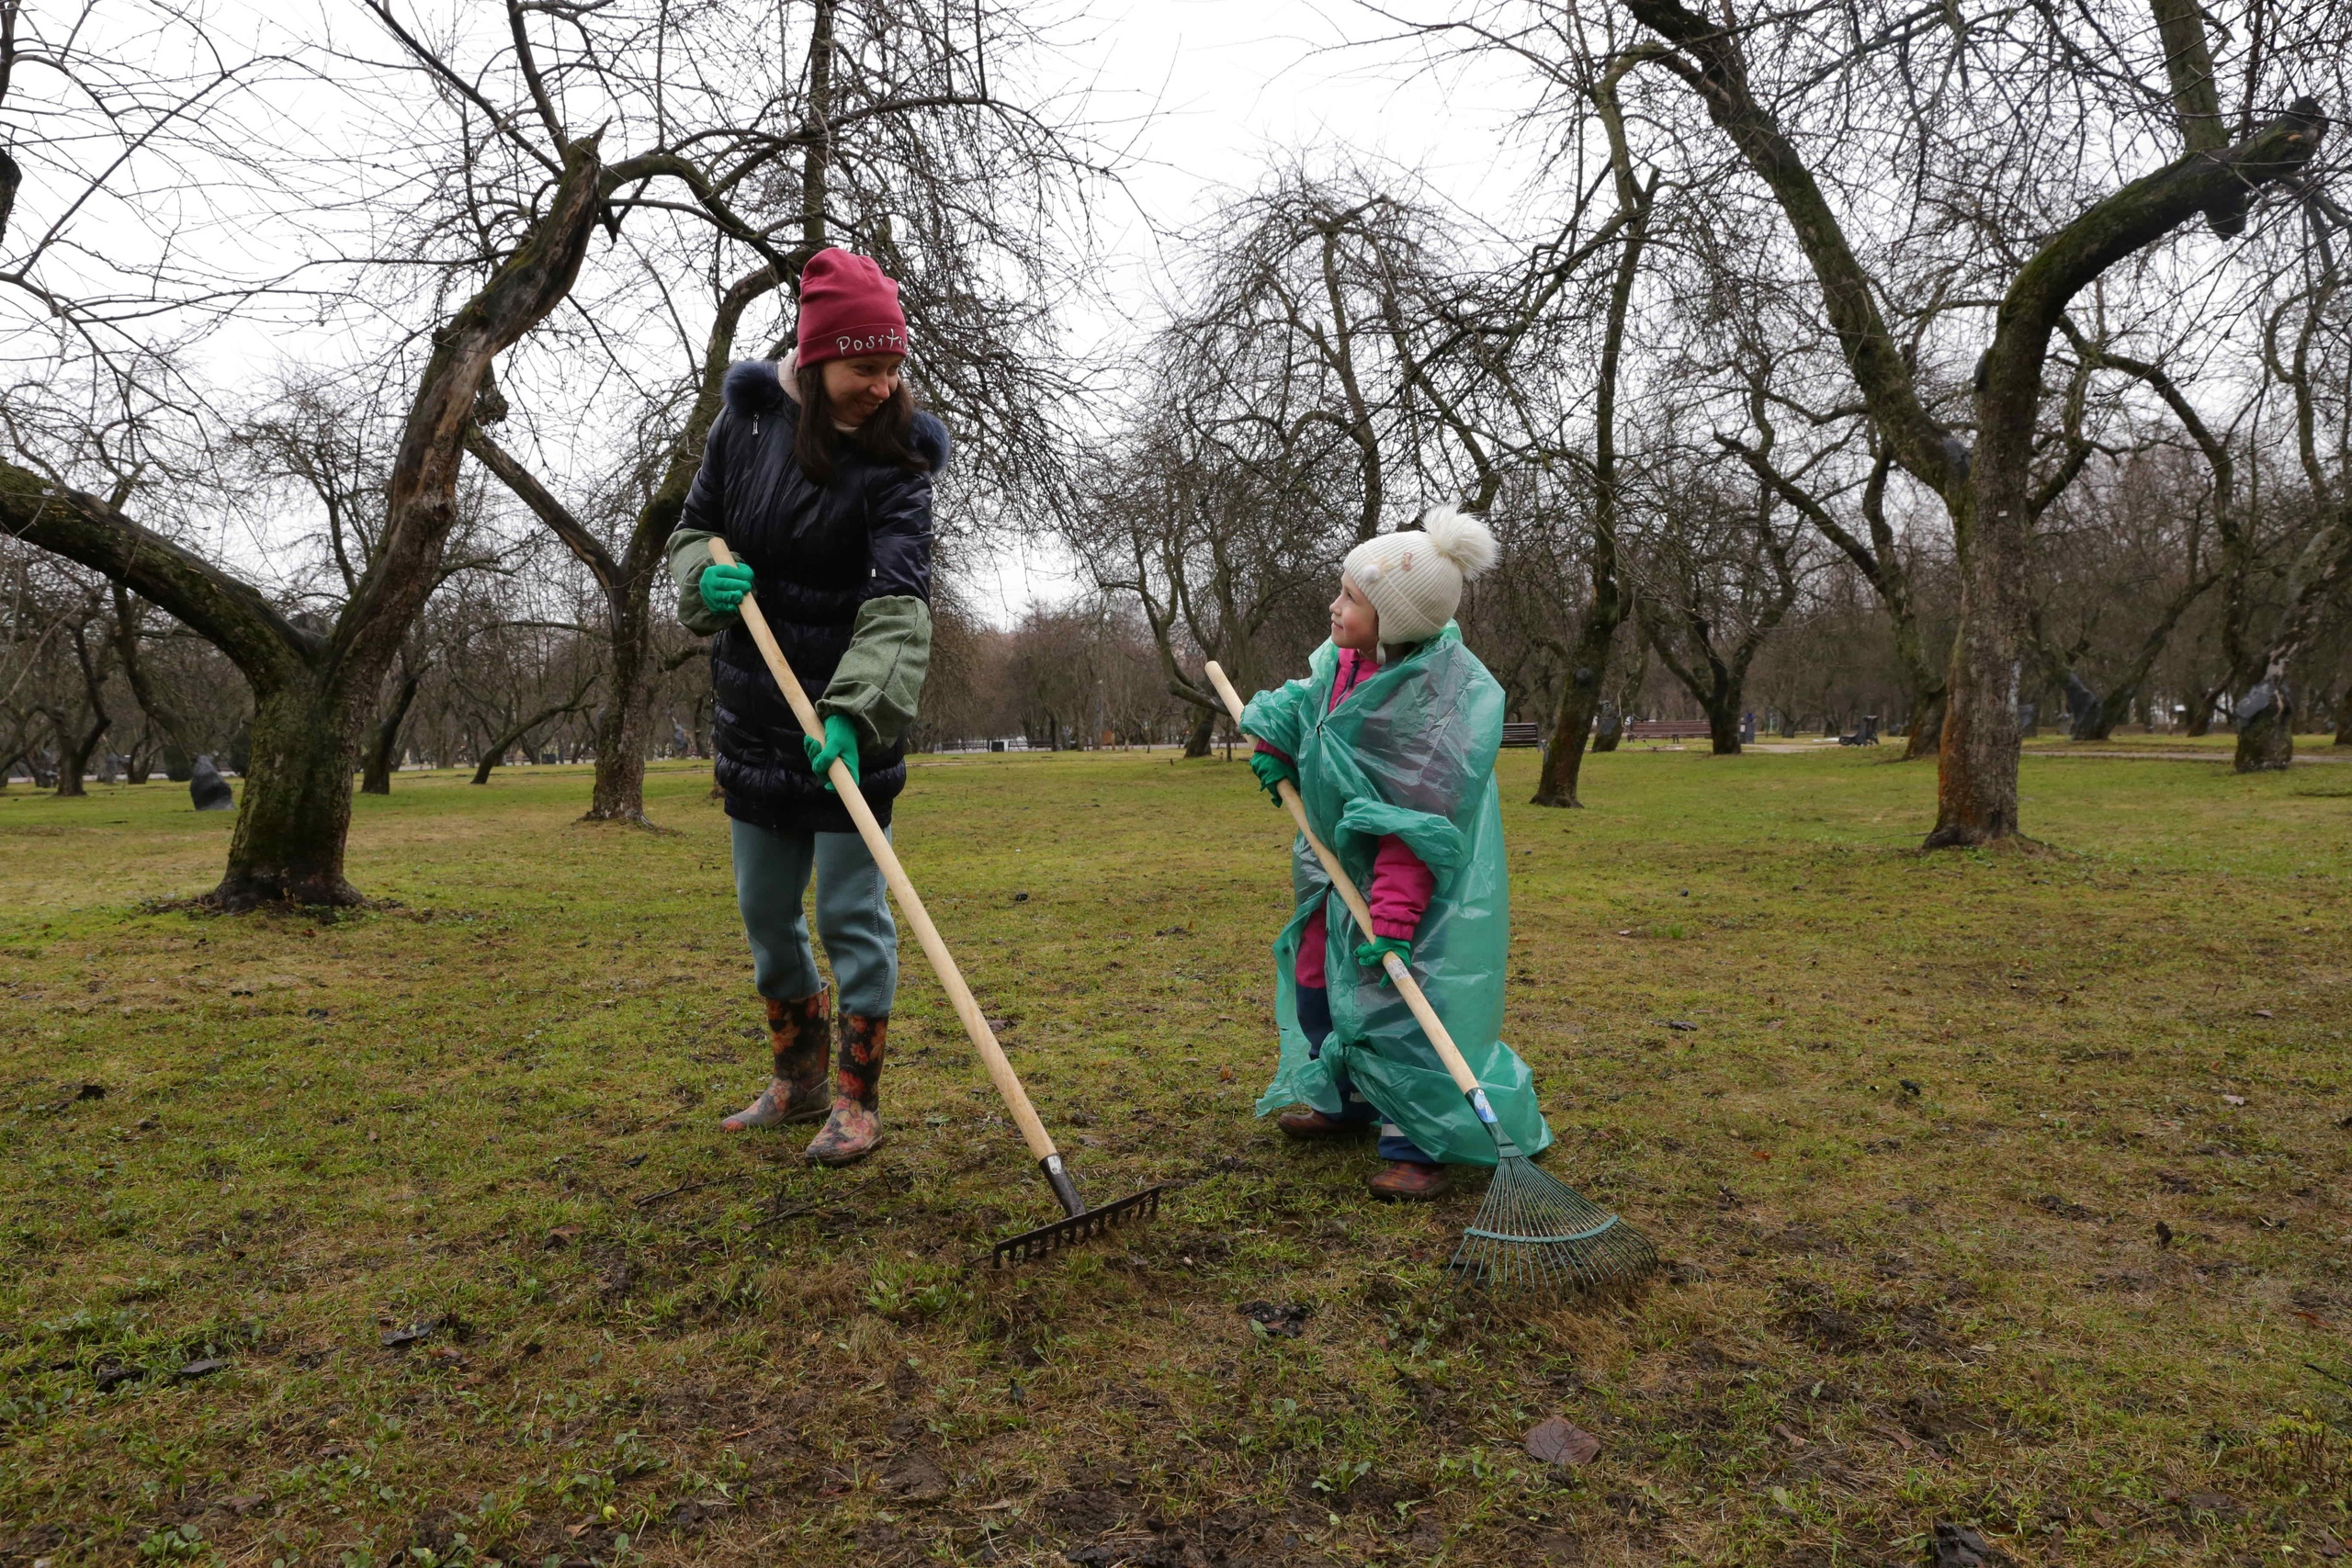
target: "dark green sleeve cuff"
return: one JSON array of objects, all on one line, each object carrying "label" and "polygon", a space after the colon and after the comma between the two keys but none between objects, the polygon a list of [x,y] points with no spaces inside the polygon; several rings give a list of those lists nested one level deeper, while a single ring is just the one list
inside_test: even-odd
[{"label": "dark green sleeve cuff", "polygon": [[817,706],[820,716],[842,716],[856,728],[861,750],[888,748],[902,742],[915,721],[931,649],[933,625],[929,605],[922,598],[909,595],[878,597],[861,605],[851,642]]},{"label": "dark green sleeve cuff", "polygon": [[717,536],[707,530],[679,528],[670,537],[664,549],[668,567],[680,590],[678,614],[681,623],[696,636],[708,637],[739,622],[740,615],[713,613],[701,600],[698,584],[702,571],[713,559],[708,542]]}]

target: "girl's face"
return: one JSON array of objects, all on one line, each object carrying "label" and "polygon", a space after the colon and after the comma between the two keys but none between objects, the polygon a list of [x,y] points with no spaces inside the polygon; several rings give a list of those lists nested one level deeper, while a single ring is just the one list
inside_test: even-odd
[{"label": "girl's face", "polygon": [[826,361],[821,367],[826,396],[841,423],[853,426],[861,425],[898,390],[902,355],[876,355]]},{"label": "girl's face", "polygon": [[1378,639],[1378,620],[1376,612],[1350,577],[1343,573],[1339,594],[1329,606],[1330,637],[1336,647],[1361,652],[1375,650]]}]

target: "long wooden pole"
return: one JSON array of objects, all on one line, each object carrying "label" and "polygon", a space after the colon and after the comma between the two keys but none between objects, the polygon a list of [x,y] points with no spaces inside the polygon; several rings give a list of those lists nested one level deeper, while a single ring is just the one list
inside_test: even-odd
[{"label": "long wooden pole", "polygon": [[[845,762],[836,757],[827,774],[939,979],[1032,1155],[1039,1161],[1065,1208],[1073,1215],[1083,1210],[1055,1146],[953,958]],[[739,610],[775,681],[808,736],[822,740],[823,725],[776,641],[754,596],[747,592]],[[722,538],[709,541],[713,560],[728,566],[737,562]]]},{"label": "long wooden pole", "polygon": [[[1496,1120],[1478,1081],[1403,960],[1394,953],[1384,953],[1384,968],[1427,1035],[1458,1089],[1469,1099],[1482,1121],[1493,1125]],[[1277,784],[1280,797],[1337,890],[1360,931],[1368,938],[1373,934],[1372,918],[1365,900],[1336,856],[1312,828],[1295,786],[1286,779]],[[1244,705],[1218,663],[1209,660],[1204,670],[1238,728],[1241,726]]]}]

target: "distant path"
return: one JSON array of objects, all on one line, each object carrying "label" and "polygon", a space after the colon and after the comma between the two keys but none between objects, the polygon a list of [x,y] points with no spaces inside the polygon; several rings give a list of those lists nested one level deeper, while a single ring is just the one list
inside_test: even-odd
[{"label": "distant path", "polygon": [[[2056,758],[2084,760],[2133,760],[2194,761],[2224,764],[2233,761],[2233,753],[2226,750],[2145,750],[2129,749],[2092,750],[2023,748],[2020,755],[2029,758]],[[1743,750],[1783,754],[1808,754],[1838,750],[1831,743],[1748,743]],[[2293,760],[2296,766],[2307,763],[2335,764],[2352,763],[2352,749],[2333,748],[2323,753],[2299,749]]]},{"label": "distant path", "polygon": [[[2050,758],[2181,761],[2229,763],[2233,761],[2233,753],[2227,751],[2196,750],[2088,750],[2027,749],[2022,751],[2023,756]],[[2352,755],[2314,753],[2299,750],[2292,760],[2294,764],[2352,762]]]}]

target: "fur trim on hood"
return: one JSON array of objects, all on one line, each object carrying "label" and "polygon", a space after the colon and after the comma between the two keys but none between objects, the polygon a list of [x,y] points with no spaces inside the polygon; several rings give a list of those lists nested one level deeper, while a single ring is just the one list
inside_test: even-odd
[{"label": "fur trim on hood", "polygon": [[722,386],[725,408],[741,417],[750,418],[773,411],[786,400],[787,390],[782,378],[790,361],[745,360],[730,365]]}]

